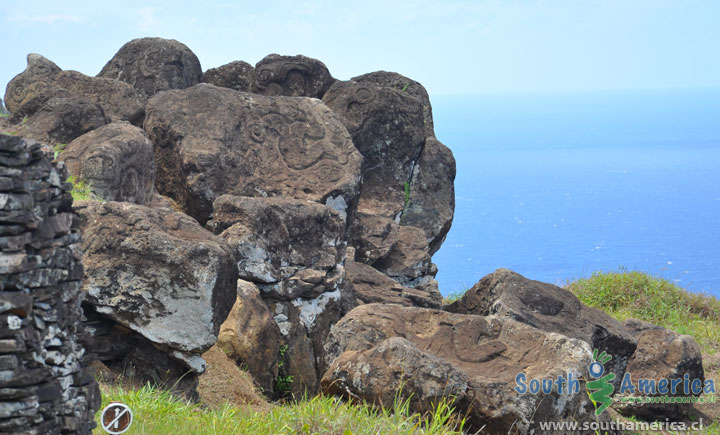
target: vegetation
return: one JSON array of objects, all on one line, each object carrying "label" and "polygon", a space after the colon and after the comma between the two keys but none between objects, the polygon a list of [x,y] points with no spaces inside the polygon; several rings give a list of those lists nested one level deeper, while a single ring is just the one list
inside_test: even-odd
[{"label": "vegetation", "polygon": [[602,310],[621,321],[630,318],[637,318],[670,329],[679,333],[693,336],[700,345],[703,353],[713,354],[720,349],[720,301],[716,298],[708,295],[688,292],[674,284],[660,277],[654,277],[641,272],[622,269],[617,272],[596,272],[591,277],[577,280],[566,285],[566,288],[573,292],[585,304]]},{"label": "vegetation", "polygon": [[71,183],[73,187],[71,194],[74,201],[86,200],[97,199],[91,190],[91,185],[90,183],[71,175],[68,177],[67,181]]},{"label": "vegetation", "polygon": [[67,146],[67,144],[57,144],[53,149],[54,155],[53,159],[57,159],[59,154],[63,151],[64,151]]},{"label": "vegetation", "polygon": [[[430,417],[409,413],[408,401],[395,403],[394,409],[377,411],[367,404],[355,405],[331,397],[319,396],[289,405],[273,407],[268,413],[239,408],[228,405],[213,410],[203,409],[197,405],[177,398],[164,391],[148,386],[136,390],[126,390],[121,387],[104,387],[101,410],[112,401],[120,401],[128,405],[133,413],[133,422],[129,433],[140,434],[167,434],[171,433],[194,434],[340,434],[344,435],[359,434],[445,434],[462,433],[463,421],[457,418],[452,407],[445,402],[439,403]],[[96,417],[98,425],[94,433],[100,434],[104,433],[99,424],[100,412]]]}]

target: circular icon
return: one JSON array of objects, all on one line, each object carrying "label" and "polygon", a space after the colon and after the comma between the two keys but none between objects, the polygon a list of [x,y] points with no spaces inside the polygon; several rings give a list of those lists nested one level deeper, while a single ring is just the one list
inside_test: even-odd
[{"label": "circular icon", "polygon": [[589,367],[589,374],[594,378],[598,378],[602,376],[604,372],[604,366],[600,363],[596,361],[592,363],[591,363]]},{"label": "circular icon", "polygon": [[119,402],[112,402],[103,409],[100,420],[103,429],[109,434],[115,435],[124,433],[128,430],[132,423],[133,417],[132,412],[126,404]]}]

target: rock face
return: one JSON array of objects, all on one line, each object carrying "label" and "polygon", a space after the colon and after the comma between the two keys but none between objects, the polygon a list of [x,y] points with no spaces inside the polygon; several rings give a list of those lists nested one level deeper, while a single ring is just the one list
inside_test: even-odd
[{"label": "rock face", "polygon": [[40,109],[28,118],[26,123],[21,126],[23,135],[34,139],[53,144],[67,143],[84,134],[100,127],[110,122],[101,107],[82,98],[70,97],[52,97],[43,104]]},{"label": "rock face", "polygon": [[[639,379],[650,379],[658,381],[662,379],[683,379],[686,373],[691,381],[699,378],[703,383],[705,379],[700,347],[691,336],[678,334],[670,330],[636,319],[629,319],[624,322],[624,326],[629,329],[638,341],[637,349],[628,363],[627,370],[635,386]],[[665,418],[676,419],[686,416],[693,408],[687,404],[642,403],[615,401],[614,408],[624,415],[631,415],[646,419],[661,421]],[[677,389],[675,394],[669,391],[668,396],[693,396],[692,392],[685,394],[682,384]]]},{"label": "rock face", "polygon": [[217,345],[229,357],[249,372],[265,394],[271,395],[275,387],[275,383],[278,377],[278,364],[280,357],[280,346],[282,342],[282,336],[280,330],[271,313],[261,298],[260,293],[255,285],[246,281],[238,280],[237,297],[235,304],[227,318],[220,328]]},{"label": "rock face", "polygon": [[539,430],[538,421],[595,421],[594,409],[588,398],[583,382],[579,382],[578,392],[558,394],[556,390],[549,394],[521,394],[514,389],[516,376],[523,372],[527,378],[554,378],[559,375],[586,373],[592,358],[589,346],[581,341],[541,331],[503,316],[482,316],[456,314],[435,310],[384,304],[369,304],[355,308],[332,328],[325,345],[326,357],[329,367],[321,381],[323,392],[378,404],[391,405],[400,389],[402,397],[409,398],[411,409],[418,412],[430,411],[441,397],[454,397],[453,405],[460,414],[467,412],[470,429],[483,429],[488,433],[531,433]]},{"label": "rock face", "polygon": [[618,391],[629,360],[635,352],[637,341],[628,329],[602,311],[584,305],[570,292],[554,285],[530,280],[516,273],[506,269],[500,269],[482,279],[458,300],[443,308],[448,312],[465,314],[488,315],[504,315],[544,331],[560,334],[586,342],[592,348],[612,355],[612,360],[606,364],[608,371],[614,373],[616,377],[613,383]]},{"label": "rock face", "polygon": [[18,122],[25,116],[33,115],[49,100],[54,97],[75,97],[100,106],[105,114],[114,121],[128,121],[137,125],[142,124],[144,113],[145,98],[130,85],[114,80],[86,76],[74,71],[64,71],[51,61],[37,54],[29,54],[27,59],[28,65],[25,71],[14,78],[8,85],[6,91],[6,101],[9,109],[13,114],[13,121]]},{"label": "rock face", "polygon": [[111,123],[81,136],[74,140],[58,155],[58,159],[65,162],[71,174],[89,183],[93,192],[105,200],[131,202],[143,205],[149,204],[154,192],[155,170],[153,146],[145,135],[143,130],[128,123]]},{"label": "rock face", "polygon": [[202,76],[202,70],[199,60],[189,48],[178,41],[159,38],[139,38],[126,43],[102,69],[98,76],[118,80],[132,85],[144,95],[149,97],[166,90],[187,88],[200,83]]},{"label": "rock face", "polygon": [[251,92],[268,96],[301,96],[322,99],[325,93],[335,81],[324,64],[317,60],[300,55],[294,56],[282,56],[275,53],[267,56],[256,64],[252,77]]},{"label": "rock face", "polygon": [[351,301],[344,284],[346,243],[344,239],[345,223],[340,213],[327,206],[309,201],[284,198],[257,198],[223,195],[214,201],[214,220],[208,224],[218,234],[227,241],[234,251],[240,277],[257,285],[279,328],[284,344],[281,377],[292,376],[296,381],[292,386],[294,392],[302,394],[306,388],[311,393],[317,392],[317,378],[321,373],[317,362],[322,360],[322,345],[329,329],[350,307]]},{"label": "rock face", "polygon": [[442,296],[436,288],[428,289],[419,289],[403,287],[396,281],[369,265],[353,261],[348,259],[345,264],[347,281],[355,298],[355,305],[374,303],[383,303],[439,309],[442,304]]},{"label": "rock face", "polygon": [[145,130],[155,145],[158,191],[176,200],[186,212],[204,224],[212,213],[212,201],[224,193],[240,196],[283,196],[325,203],[345,213],[350,212],[357,197],[362,159],[345,130],[333,113],[318,100],[304,98],[266,97],[238,92],[202,83],[189,89],[165,92],[152,98],[148,104]]},{"label": "rock face", "polygon": [[246,62],[242,61],[235,61],[225,65],[207,70],[203,75],[202,82],[214,85],[220,87],[225,87],[239,91],[248,92],[251,90],[251,83],[254,67]]},{"label": "rock face", "polygon": [[82,269],[79,253],[80,234],[74,227],[69,184],[63,183],[67,173],[61,162],[54,167],[45,157],[39,144],[16,137],[0,135],[0,277],[0,360],[0,433],[76,433],[89,434],[95,425],[94,416],[100,405],[100,393],[94,378],[88,370],[84,346],[85,333],[81,325],[82,312],[80,308]]},{"label": "rock face", "polygon": [[[81,227],[85,237],[83,241],[83,261],[86,266],[84,288],[87,294],[86,301],[93,311],[119,325],[135,332],[180,364],[196,373],[202,373],[205,364],[199,356],[216,342],[220,326],[226,318],[235,300],[237,272],[232,260],[232,252],[225,242],[202,228],[190,217],[166,208],[151,208],[124,202],[107,202],[85,201],[77,204],[76,209],[81,216]],[[127,355],[119,353],[109,364],[124,362]],[[146,368],[135,363],[139,370]]]}]

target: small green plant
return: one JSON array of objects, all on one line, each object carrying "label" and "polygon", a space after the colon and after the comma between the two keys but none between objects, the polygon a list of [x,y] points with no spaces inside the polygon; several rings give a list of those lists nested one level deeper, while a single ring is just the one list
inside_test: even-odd
[{"label": "small green plant", "polygon": [[0,113],[0,117],[5,118],[11,117],[10,116],[10,114],[8,113]]},{"label": "small green plant", "polygon": [[409,81],[408,84],[407,82],[401,90],[403,92],[405,92],[408,88],[410,84]]},{"label": "small green plant", "polygon": [[92,192],[90,183],[71,175],[67,180],[67,181],[71,183],[73,187],[71,191],[71,194],[74,201],[89,200],[94,199]]},{"label": "small green plant", "polygon": [[280,344],[278,351],[279,355],[278,368],[278,377],[275,382],[274,389],[275,395],[280,398],[289,396],[292,390],[292,385],[294,380],[294,376],[287,374],[285,368],[284,358],[289,348],[287,344]]},{"label": "small green plant", "polygon": [[57,144],[53,149],[54,155],[54,159],[57,159],[59,155],[62,151],[64,151],[67,146],[67,144]]}]

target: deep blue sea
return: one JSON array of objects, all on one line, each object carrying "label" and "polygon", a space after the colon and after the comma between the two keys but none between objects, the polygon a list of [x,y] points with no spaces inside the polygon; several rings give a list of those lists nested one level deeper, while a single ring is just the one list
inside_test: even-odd
[{"label": "deep blue sea", "polygon": [[624,267],[660,275],[689,290],[720,296],[720,90],[673,90],[563,94],[491,95],[464,97],[437,97],[432,99],[436,136],[453,150],[457,163],[455,219],[446,241],[433,258],[439,268],[438,279],[442,294],[465,290],[496,268],[509,268],[529,278],[562,285],[568,280],[588,276],[595,270],[614,271]]}]

